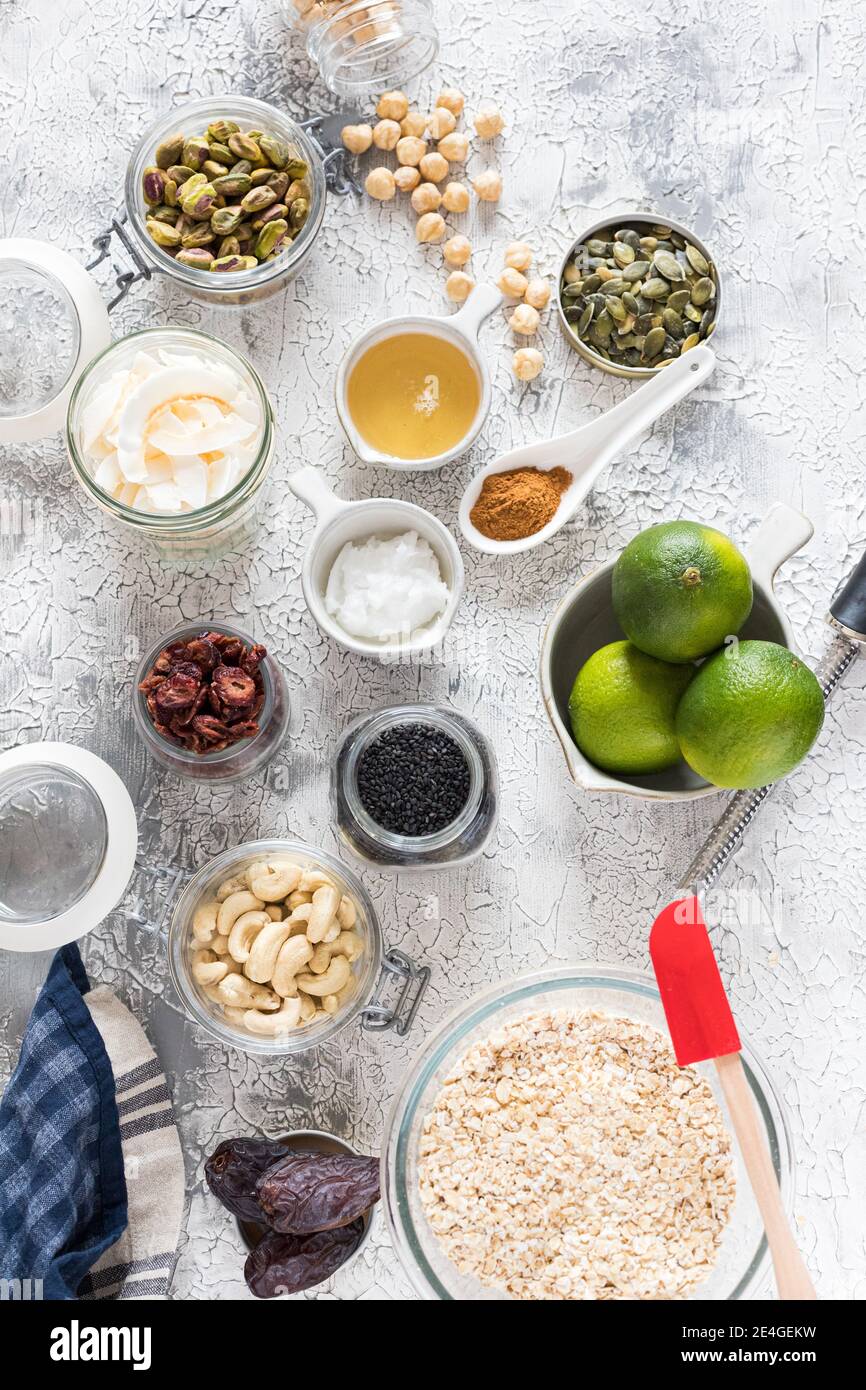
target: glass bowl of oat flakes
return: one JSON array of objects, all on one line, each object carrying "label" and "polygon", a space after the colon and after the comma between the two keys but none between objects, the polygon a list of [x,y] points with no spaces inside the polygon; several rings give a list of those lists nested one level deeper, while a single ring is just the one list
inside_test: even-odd
[{"label": "glass bowl of oat flakes", "polygon": [[[394,1100],[383,1144],[383,1194],[386,1219],[399,1257],[420,1296],[438,1300],[749,1299],[765,1294],[771,1267],[762,1225],[711,1063],[679,1069],[673,1055],[655,982],[639,972],[590,965],[533,974],[492,988],[455,1011],[426,1043]],[[793,1204],[793,1168],[789,1130],[779,1096],[758,1058],[744,1045],[743,1060],[787,1208]]]}]

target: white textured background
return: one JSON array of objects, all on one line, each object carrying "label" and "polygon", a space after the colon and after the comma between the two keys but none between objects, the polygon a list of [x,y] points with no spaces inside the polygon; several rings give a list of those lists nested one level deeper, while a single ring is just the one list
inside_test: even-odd
[{"label": "white textured background", "polygon": [[[245,1297],[235,1223],[202,1190],[202,1162],[220,1136],[316,1124],[377,1150],[387,1102],[413,1050],[446,1009],[487,982],[540,966],[589,958],[647,968],[647,929],[673,881],[721,808],[721,798],[679,808],[591,797],[572,787],[540,706],[535,673],[541,627],[566,588],[648,523],[687,514],[746,540],[772,501],[787,499],[814,520],[815,540],[784,569],[779,591],[807,654],[821,651],[828,597],[866,542],[863,459],[866,58],[863,23],[850,0],[730,0],[581,6],[562,0],[479,0],[471,6],[438,4],[443,62],[419,94],[426,103],[442,78],[501,103],[510,123],[495,152],[506,190],[499,208],[470,213],[476,275],[496,274],[506,240],[526,236],[550,272],[571,238],[598,215],[652,207],[690,224],[715,250],[726,282],[715,378],[613,467],[572,529],[511,564],[467,553],[467,592],[444,664],[419,670],[387,669],[345,655],[320,637],[303,607],[298,573],[309,517],[284,486],[293,466],[315,461],[349,498],[387,492],[421,501],[449,523],[470,471],[504,449],[586,421],[634,389],[583,365],[546,322],[541,341],[549,366],[531,387],[513,383],[504,313],[483,332],[497,391],[485,437],[466,459],[439,475],[397,476],[360,466],[340,438],[331,398],[335,364],[358,327],[386,313],[445,304],[438,250],[416,248],[406,205],[331,200],[316,253],[285,295],[240,313],[204,311],[165,282],[138,288],[115,321],[115,332],[155,324],[203,325],[250,355],[275,399],[280,439],[258,546],[190,576],[172,573],[123,535],[110,532],[73,482],[60,439],[4,454],[0,487],[7,517],[30,505],[34,525],[7,524],[0,542],[1,744],[64,738],[101,753],[125,778],[138,808],[146,861],[197,866],[222,847],[260,835],[289,833],[334,848],[326,791],[331,749],[349,715],[398,698],[451,700],[492,735],[501,765],[503,816],[490,852],[469,870],[422,879],[366,875],[389,941],[430,963],[434,979],[410,1041],[352,1033],[290,1065],[262,1064],[208,1042],[183,1020],[171,998],[162,951],[115,915],[88,939],[91,976],[114,986],[143,1021],[173,1082],[192,1198],[173,1289],[177,1298]],[[741,1029],[770,1066],[790,1109],[797,1160],[799,1236],[823,1297],[865,1297],[863,841],[866,837],[866,707],[862,669],[855,668],[832,707],[814,755],[771,800],[728,874],[725,887],[749,893],[750,928],[730,914],[716,939]],[[119,200],[127,158],[142,128],[172,103],[230,88],[277,102],[297,117],[329,104],[276,0],[0,0],[0,234],[48,237],[83,259]],[[140,645],[179,620],[234,615],[275,651],[287,671],[294,707],[293,734],[265,779],[225,791],[192,790],[148,764],[133,735],[129,682]],[[5,955],[0,960],[0,1075],[9,1073],[47,959]],[[377,1241],[319,1297],[409,1297],[380,1223]]]}]

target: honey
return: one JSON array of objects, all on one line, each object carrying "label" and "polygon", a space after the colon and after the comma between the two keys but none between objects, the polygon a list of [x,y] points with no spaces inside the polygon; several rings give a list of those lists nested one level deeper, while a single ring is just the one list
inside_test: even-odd
[{"label": "honey", "polygon": [[477,413],[481,392],[479,378],[469,356],[448,340],[430,333],[412,332],[392,335],[368,348],[351,371],[347,388],[347,405],[355,426],[369,447],[380,453],[405,460],[430,458],[452,450],[469,432]]}]

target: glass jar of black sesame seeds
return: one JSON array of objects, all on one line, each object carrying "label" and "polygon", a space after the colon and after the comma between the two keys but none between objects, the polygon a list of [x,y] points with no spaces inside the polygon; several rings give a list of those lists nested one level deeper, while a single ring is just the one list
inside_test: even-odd
[{"label": "glass jar of black sesame seeds", "polygon": [[399,705],[364,715],[349,724],[339,744],[332,774],[331,791],[336,821],[346,845],[360,858],[383,867],[430,869],[462,865],[479,854],[489,839],[496,821],[498,798],[496,764],[488,739],[464,716],[456,711],[428,705]]}]

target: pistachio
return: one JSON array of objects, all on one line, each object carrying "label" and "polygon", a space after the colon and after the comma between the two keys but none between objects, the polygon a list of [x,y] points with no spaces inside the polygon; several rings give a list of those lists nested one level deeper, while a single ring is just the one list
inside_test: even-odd
[{"label": "pistachio", "polygon": [[253,253],[259,261],[263,260],[274,248],[283,233],[288,230],[288,223],[283,219],[275,219],[266,225],[261,231],[254,245]]},{"label": "pistachio", "polygon": [[175,258],[178,263],[205,270],[209,269],[214,258],[211,252],[203,248],[182,248]]},{"label": "pistachio", "polygon": [[182,233],[182,243],[185,248],[207,246],[216,240],[216,236],[209,222],[202,222],[193,223],[190,228]]},{"label": "pistachio", "polygon": [[209,220],[215,209],[217,195],[212,185],[206,182],[204,185],[196,187],[193,191],[182,196],[181,205],[184,213],[197,221],[204,221]]},{"label": "pistachio", "polygon": [[234,157],[227,145],[218,143],[212,140],[210,142],[210,156],[211,160],[216,161],[224,165],[228,168],[234,163]]},{"label": "pistachio", "polygon": [[302,198],[298,198],[291,205],[289,213],[289,221],[292,228],[297,230],[304,225],[309,213],[309,204],[307,200]]},{"label": "pistachio", "polygon": [[273,136],[262,135],[258,142],[263,156],[276,170],[283,170],[288,162],[291,154],[290,148],[285,141]]},{"label": "pistachio", "polygon": [[211,225],[214,232],[221,236],[225,236],[235,233],[243,220],[244,216],[244,209],[239,205],[231,205],[214,211],[211,217]]},{"label": "pistachio", "polygon": [[241,244],[236,235],[230,235],[223,238],[218,248],[217,255],[220,258],[237,255],[241,254]]},{"label": "pistachio", "polygon": [[142,185],[144,201],[150,206],[158,206],[163,202],[165,185],[169,181],[164,171],[156,166],[149,166],[144,171],[142,178]]},{"label": "pistachio", "polygon": [[253,171],[251,175],[251,186],[256,187],[267,184],[272,174],[272,170],[269,167],[265,166]]},{"label": "pistachio", "polygon": [[227,144],[230,137],[239,132],[240,128],[238,124],[231,120],[219,119],[210,123],[207,129],[207,134],[210,140],[218,142],[222,144]]},{"label": "pistachio", "polygon": [[308,172],[309,167],[306,161],[296,154],[290,157],[285,167],[285,171],[291,180],[296,180],[305,179]]},{"label": "pistachio", "polygon": [[262,153],[259,146],[250,134],[245,134],[238,132],[233,132],[226,142],[230,150],[236,158],[246,160],[252,165],[259,165],[262,161]]},{"label": "pistachio", "polygon": [[274,190],[265,186],[259,186],[251,189],[241,200],[241,206],[246,213],[260,212],[278,200]]},{"label": "pistachio", "polygon": [[279,172],[269,174],[266,183],[276,193],[278,200],[283,198],[286,193],[289,186],[289,179],[288,174],[284,171],[277,171]]},{"label": "pistachio", "polygon": [[181,235],[174,226],[164,222],[149,218],[146,222],[147,231],[154,242],[159,246],[165,249],[175,249],[181,245]]},{"label": "pistachio", "polygon": [[247,160],[241,159],[231,166],[229,171],[230,175],[251,174],[252,170],[252,164]]},{"label": "pistachio", "polygon": [[175,207],[165,205],[161,205],[151,211],[150,216],[153,220],[161,221],[175,226],[181,211]]},{"label": "pistachio", "polygon": [[193,175],[196,172],[187,166],[180,164],[174,164],[168,168],[167,173],[168,178],[173,181],[179,186],[187,182]]},{"label": "pistachio", "polygon": [[175,181],[171,179],[167,179],[165,183],[163,195],[165,204],[170,208],[176,208],[178,205],[177,185]]},{"label": "pistachio", "polygon": [[289,208],[284,204],[276,203],[250,220],[250,226],[253,231],[257,233],[270,221],[282,218],[288,219]]},{"label": "pistachio", "polygon": [[606,362],[656,371],[707,338],[715,329],[716,272],[710,260],[682,234],[665,225],[643,226],[616,227],[615,223],[576,247],[563,270],[559,294],[563,315],[572,332]]},{"label": "pistachio", "polygon": [[210,180],[224,176],[228,174],[228,168],[227,166],[212,159],[207,159],[202,166],[202,171],[207,175]]},{"label": "pistachio", "polygon": [[251,189],[251,177],[247,174],[229,174],[213,179],[213,186],[218,196],[227,197],[242,197]]},{"label": "pistachio", "polygon": [[184,135],[180,133],[169,136],[157,146],[154,157],[155,164],[161,169],[165,170],[179,162],[184,145]]},{"label": "pistachio", "polygon": [[184,143],[180,162],[196,171],[201,170],[203,164],[210,156],[210,150],[207,140],[202,137],[194,137],[187,139]]},{"label": "pistachio", "polygon": [[258,263],[254,256],[232,255],[213,260],[209,268],[213,272],[223,272],[249,270],[255,268]]}]

